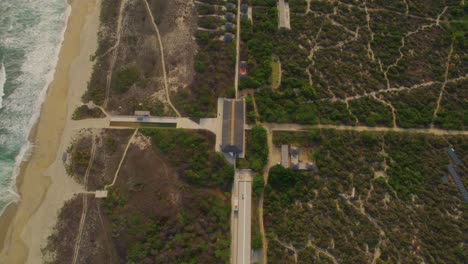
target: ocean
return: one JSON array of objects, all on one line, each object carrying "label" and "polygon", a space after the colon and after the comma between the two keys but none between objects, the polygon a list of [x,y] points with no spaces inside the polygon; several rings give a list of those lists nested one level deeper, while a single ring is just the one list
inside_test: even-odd
[{"label": "ocean", "polygon": [[66,0],[0,0],[0,7],[0,214],[11,203],[21,199],[16,192],[16,178],[18,174],[20,163],[27,159],[34,147],[28,140],[29,134],[39,116],[41,106],[45,98],[47,88],[53,78],[60,48],[70,12],[70,7]]}]

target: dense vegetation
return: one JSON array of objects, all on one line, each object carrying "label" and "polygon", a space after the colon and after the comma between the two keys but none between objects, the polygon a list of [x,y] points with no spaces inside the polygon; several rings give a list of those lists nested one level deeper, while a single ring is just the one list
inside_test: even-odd
[{"label": "dense vegetation", "polygon": [[251,138],[250,137],[247,143],[247,147],[246,158],[249,163],[252,170],[257,172],[261,172],[266,164],[268,159],[268,152],[267,135],[267,131],[261,126],[258,125],[253,127],[250,134]]},{"label": "dense vegetation", "polygon": [[[106,214],[114,221],[113,230],[114,236],[127,236],[135,238],[126,250],[126,263],[141,263],[145,262],[152,263],[170,262],[185,263],[199,263],[203,261],[221,263],[228,263],[230,250],[229,231],[230,227],[229,222],[230,210],[229,203],[216,197],[195,189],[190,189],[194,194],[191,198],[190,205],[180,209],[176,215],[161,217],[150,216],[127,207],[124,198],[117,196],[111,192],[111,196],[105,200],[104,205],[107,209]],[[127,232],[125,235],[117,232]],[[122,215],[126,217],[121,219]]]},{"label": "dense vegetation", "polygon": [[[197,53],[195,57],[194,68],[196,72],[193,82],[187,89],[179,90],[177,94],[174,98],[174,102],[177,108],[187,116],[196,117],[202,117],[213,116],[216,114],[218,97],[233,97],[234,93],[234,82],[236,55],[235,42],[227,42],[221,40],[224,33],[229,32],[235,33],[235,29],[226,31],[222,28],[226,21],[218,17],[208,16],[198,18],[198,26],[202,28],[214,30],[210,31],[199,30],[195,36],[197,41],[198,47]],[[224,15],[226,12],[216,11],[213,5],[225,5],[225,1],[212,1],[202,0],[205,4],[197,3],[197,10],[199,15]],[[231,0],[227,2],[236,3]],[[231,22],[235,25],[235,20]]]},{"label": "dense vegetation", "polygon": [[[230,254],[230,194],[221,190],[229,190],[232,183],[233,169],[218,154],[213,152],[212,140],[207,134],[200,132],[189,132],[181,130],[156,130],[144,129],[143,133],[150,137],[156,156],[151,154],[151,149],[132,154],[126,158],[137,162],[128,164],[133,172],[140,159],[144,159],[143,165],[150,159],[158,163],[159,172],[155,171],[155,165],[150,165],[139,172],[121,175],[121,182],[111,189],[108,196],[103,202],[106,216],[111,222],[110,233],[117,251],[123,251],[121,255],[127,263],[228,263]],[[169,167],[163,164],[169,160]],[[166,168],[161,171],[161,165]]]},{"label": "dense vegetation", "polygon": [[83,105],[77,108],[76,108],[72,116],[72,119],[75,120],[79,120],[89,118],[100,118],[105,117],[105,115],[98,107],[90,108],[86,105]]},{"label": "dense vegetation", "polygon": [[226,163],[222,155],[213,151],[214,147],[210,135],[206,132],[191,133],[183,130],[145,129],[141,132],[147,136],[151,137],[153,145],[178,168],[178,173],[188,182],[200,186],[220,187],[227,191],[231,189],[234,174],[233,167]]},{"label": "dense vegetation", "polygon": [[112,84],[112,88],[118,93],[123,93],[127,92],[130,88],[130,87],[136,83],[140,76],[140,71],[135,67],[127,67],[117,72],[115,77],[113,80]]},{"label": "dense vegetation", "polygon": [[[447,174],[446,166],[450,160],[444,149],[451,143],[467,163],[468,144],[463,137],[440,137],[428,135],[393,133],[356,133],[327,130],[314,130],[309,132],[293,133],[283,132],[274,134],[275,142],[288,143],[308,147],[318,166],[318,173],[301,173],[275,166],[270,171],[268,184],[265,189],[264,219],[268,238],[268,261],[272,263],[294,263],[294,253],[298,258],[298,263],[330,262],[334,260],[340,263],[369,263],[376,257],[378,263],[393,263],[397,262],[412,263],[423,261],[437,263],[465,263],[468,259],[468,252],[462,235],[466,229],[466,207],[454,184],[443,184],[440,179]],[[351,196],[355,187],[355,197]]]},{"label": "dense vegetation", "polygon": [[[467,100],[457,100],[456,104],[445,98],[464,97],[463,89],[468,71],[466,54],[467,28],[467,6],[460,6],[460,1],[412,1],[406,6],[403,2],[381,1],[328,1],[312,0],[308,11],[305,1],[289,1],[291,12],[291,30],[277,29],[278,19],[276,1],[258,0],[250,2],[254,5],[253,24],[243,20],[241,38],[248,50],[243,59],[248,61],[250,75],[241,82],[241,88],[255,88],[257,105],[261,121],[286,123],[291,122],[307,124],[336,124],[378,126],[389,126],[426,128],[433,126],[449,129],[465,129],[468,120],[463,115]],[[271,61],[277,56],[282,66],[280,89],[271,90]],[[440,89],[444,89],[440,109],[436,111]],[[435,23],[439,16],[440,24]],[[366,14],[366,6],[370,11]]]},{"label": "dense vegetation", "polygon": [[92,137],[80,137],[72,142],[68,147],[66,156],[66,160],[64,160],[64,165],[66,169],[68,175],[74,178],[77,182],[82,183],[91,157]]}]

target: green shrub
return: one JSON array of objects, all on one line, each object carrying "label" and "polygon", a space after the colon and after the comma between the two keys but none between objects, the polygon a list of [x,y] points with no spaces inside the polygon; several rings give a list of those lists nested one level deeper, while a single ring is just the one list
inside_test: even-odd
[{"label": "green shrub", "polygon": [[138,68],[134,67],[128,67],[117,72],[116,77],[113,81],[112,84],[113,89],[118,93],[122,94],[128,91],[132,85],[134,85],[139,78],[140,76],[140,72]]},{"label": "green shrub", "polygon": [[249,162],[252,170],[258,172],[262,171],[267,162],[268,158],[268,153],[267,134],[266,130],[262,127],[257,125],[252,130],[252,139],[248,147],[247,154],[247,159]]}]

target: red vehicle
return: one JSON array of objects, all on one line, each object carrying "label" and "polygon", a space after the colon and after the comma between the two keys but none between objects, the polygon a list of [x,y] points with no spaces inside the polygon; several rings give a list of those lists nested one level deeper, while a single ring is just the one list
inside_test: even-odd
[{"label": "red vehicle", "polygon": [[238,199],[236,196],[234,199],[234,211],[238,212],[236,211],[238,211]]},{"label": "red vehicle", "polygon": [[240,74],[242,75],[246,75],[247,73],[247,63],[245,61],[241,61],[240,64]]}]

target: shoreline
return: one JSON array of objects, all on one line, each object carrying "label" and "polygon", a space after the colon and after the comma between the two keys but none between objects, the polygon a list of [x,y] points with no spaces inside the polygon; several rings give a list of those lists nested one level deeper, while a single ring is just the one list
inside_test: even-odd
[{"label": "shoreline", "polygon": [[20,163],[19,173],[16,177],[16,187],[20,198],[18,202],[10,203],[0,217],[0,261],[6,263],[42,263],[41,247],[45,246],[44,242],[55,224],[58,212],[66,200],[70,199],[73,195],[82,191],[83,187],[72,180],[65,172],[60,153],[69,144],[74,132],[71,127],[70,118],[74,110],[81,102],[81,96],[86,89],[92,70],[94,62],[90,62],[90,56],[94,54],[97,47],[97,34],[99,23],[100,0],[89,0],[83,1],[69,0],[71,9],[60,50],[52,81],[47,89],[45,99],[40,108],[40,115],[31,130],[28,139],[34,146],[28,159]]}]

